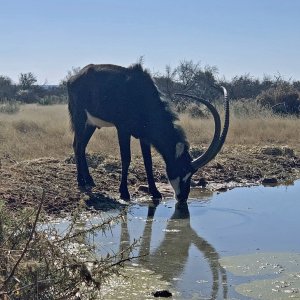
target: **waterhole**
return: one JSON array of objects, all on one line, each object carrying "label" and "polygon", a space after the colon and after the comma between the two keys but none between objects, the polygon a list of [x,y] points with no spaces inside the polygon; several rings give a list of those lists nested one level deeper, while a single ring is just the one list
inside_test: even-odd
[{"label": "waterhole", "polygon": [[[192,198],[185,204],[179,205],[172,198],[159,203],[141,204],[136,203],[130,206],[122,222],[111,227],[111,231],[93,236],[93,243],[100,246],[95,250],[99,256],[117,252],[136,240],[140,240],[132,255],[139,257],[128,263],[128,271],[132,279],[125,284],[116,284],[114,289],[109,289],[105,299],[116,299],[118,295],[122,295],[122,299],[148,299],[155,290],[166,289],[171,290],[174,299],[287,299],[293,298],[300,299],[300,244],[299,240],[300,218],[300,180],[291,185],[274,187],[265,187],[237,188],[226,192],[213,194],[203,190],[196,190],[191,193]],[[90,221],[97,223],[101,217],[94,216]],[[115,210],[109,214],[116,214]]]}]

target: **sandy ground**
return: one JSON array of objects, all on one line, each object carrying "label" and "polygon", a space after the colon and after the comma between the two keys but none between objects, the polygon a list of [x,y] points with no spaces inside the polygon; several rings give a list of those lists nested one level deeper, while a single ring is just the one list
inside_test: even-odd
[{"label": "sandy ground", "polygon": [[[118,192],[121,171],[119,158],[107,157],[91,153],[88,158],[91,173],[96,184],[95,188],[88,192],[79,191],[76,181],[76,167],[72,156],[64,159],[42,158],[28,161],[14,162],[5,157],[1,158],[0,169],[1,173],[0,182],[0,199],[4,200],[8,206],[15,209],[35,205],[40,201],[43,189],[45,193],[44,208],[50,214],[58,214],[70,212],[80,204],[84,205],[88,208],[92,206],[98,209],[108,209],[119,206],[124,201],[120,201]],[[286,147],[260,147],[233,146],[224,148],[217,158],[193,176],[193,185],[195,189],[207,189],[211,191],[224,191],[239,186],[246,186],[262,184],[286,184],[300,178],[300,154],[297,150]],[[138,159],[132,161],[129,174],[128,184],[133,201],[145,201],[152,199],[147,196],[147,186],[146,177],[142,160]],[[159,189],[164,197],[172,197],[173,193],[166,176],[164,163],[161,158],[155,156],[154,161],[155,176]]]}]

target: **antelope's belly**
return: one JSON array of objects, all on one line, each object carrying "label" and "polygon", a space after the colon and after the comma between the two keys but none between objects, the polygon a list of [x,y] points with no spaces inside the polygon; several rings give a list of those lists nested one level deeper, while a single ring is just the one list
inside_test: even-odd
[{"label": "antelope's belly", "polygon": [[114,124],[103,120],[92,115],[91,115],[86,109],[87,119],[86,123],[88,124],[99,128],[104,127],[114,127]]}]

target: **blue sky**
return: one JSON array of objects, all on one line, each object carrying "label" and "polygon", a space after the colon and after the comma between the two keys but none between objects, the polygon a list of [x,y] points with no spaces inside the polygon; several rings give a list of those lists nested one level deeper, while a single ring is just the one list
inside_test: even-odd
[{"label": "blue sky", "polygon": [[82,67],[90,63],[110,63],[126,66],[137,61],[140,56],[144,56],[145,66],[153,72],[163,72],[166,65],[176,66],[181,60],[192,60],[203,65],[217,66],[220,76],[230,80],[233,76],[249,73],[254,76],[262,78],[264,74],[275,75],[279,73],[287,79],[300,80],[300,1],[294,0],[159,0],[45,0],[41,1],[35,0],[0,0],[0,75],[5,75],[17,82],[19,73],[34,72],[40,84],[47,80],[49,84],[57,84],[72,67]]}]

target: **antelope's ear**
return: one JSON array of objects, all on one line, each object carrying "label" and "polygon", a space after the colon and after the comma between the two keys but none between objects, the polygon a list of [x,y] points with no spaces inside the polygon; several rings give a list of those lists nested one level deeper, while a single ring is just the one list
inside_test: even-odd
[{"label": "antelope's ear", "polygon": [[178,158],[183,154],[185,147],[184,143],[183,143],[180,142],[176,144],[176,151],[175,156],[176,160]]}]

